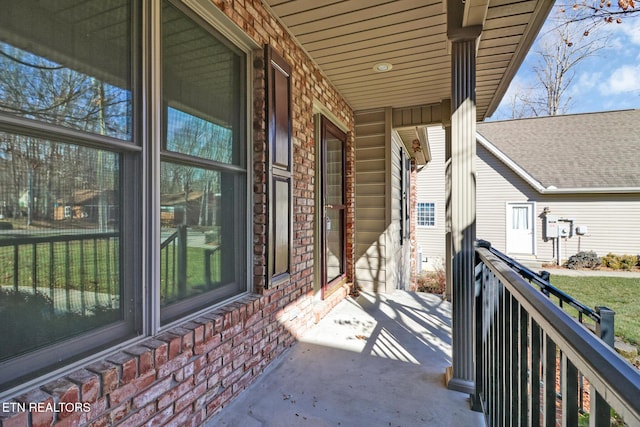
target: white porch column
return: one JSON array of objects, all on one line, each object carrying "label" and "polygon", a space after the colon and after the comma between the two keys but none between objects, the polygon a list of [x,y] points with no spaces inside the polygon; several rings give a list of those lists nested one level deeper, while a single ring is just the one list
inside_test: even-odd
[{"label": "white porch column", "polygon": [[452,367],[447,371],[448,388],[472,394],[475,392],[474,347],[473,335],[474,331],[473,307],[474,301],[474,244],[476,237],[476,185],[475,181],[476,113],[475,91],[476,57],[476,41],[482,27],[475,26],[461,29],[449,35],[452,45],[452,94],[451,117],[451,136],[450,140],[451,166],[450,188],[451,194],[450,212],[451,224],[452,288]]}]

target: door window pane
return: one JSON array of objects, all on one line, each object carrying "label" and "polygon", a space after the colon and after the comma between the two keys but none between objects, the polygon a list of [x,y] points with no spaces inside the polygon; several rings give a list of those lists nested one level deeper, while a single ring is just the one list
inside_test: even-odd
[{"label": "door window pane", "polygon": [[0,111],[26,118],[128,141],[132,139],[131,45],[130,2],[126,0],[112,0],[105,2],[67,1],[63,2],[25,0],[21,1],[0,1],[0,26],[3,30],[0,36]]},{"label": "door window pane", "polygon": [[529,230],[529,214],[528,207],[523,207],[513,206],[512,209],[512,229],[516,230],[520,229],[525,230]]},{"label": "door window pane", "polygon": [[339,139],[327,132],[326,149],[326,203],[333,205],[344,205],[344,183],[343,142]]},{"label": "door window pane", "polygon": [[326,234],[327,238],[326,245],[326,259],[327,281],[328,283],[340,276],[344,270],[344,229],[343,210],[331,209],[327,209],[326,228],[327,226]]},{"label": "door window pane", "polygon": [[114,153],[13,134],[0,133],[0,360],[5,360],[63,340],[122,319],[120,268],[120,156]]}]

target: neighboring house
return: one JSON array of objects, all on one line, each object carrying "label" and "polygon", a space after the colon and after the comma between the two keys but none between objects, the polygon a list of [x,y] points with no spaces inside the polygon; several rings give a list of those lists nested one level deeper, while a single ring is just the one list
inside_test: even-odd
[{"label": "neighboring house", "polygon": [[[557,261],[559,244],[561,262],[579,251],[594,251],[601,256],[608,253],[640,255],[640,135],[638,128],[640,109],[608,112],[547,117],[477,124],[477,237],[491,242],[493,246],[516,258],[544,262]],[[418,175],[418,221],[417,238],[425,257],[432,261],[443,257],[445,252],[444,182],[442,178],[445,164],[444,152],[436,142],[444,137],[443,129],[429,128],[429,136],[433,159]],[[567,232],[556,239],[547,234],[547,220],[556,221],[556,226]]]},{"label": "neighboring house", "polygon": [[[415,237],[412,210],[415,168],[428,161],[425,126],[444,123],[452,136],[446,144],[457,154],[453,166],[462,178],[451,184],[456,205],[452,234],[458,239],[453,311],[455,339],[451,364],[456,365],[450,388],[473,392],[471,326],[473,251],[473,181],[464,155],[473,152],[476,120],[483,120],[494,111],[554,3],[550,0],[372,1],[339,0],[334,2],[261,0],[124,0],[0,1],[0,143],[12,150],[12,162],[0,162],[0,194],[10,195],[29,178],[40,193],[61,194],[69,180],[104,184],[118,198],[92,197],[89,218],[110,210],[108,231],[70,220],[54,231],[28,228],[18,238],[0,233],[2,298],[15,298],[16,304],[0,304],[0,400],[11,410],[0,413],[0,425],[201,425],[240,393],[308,329],[357,286],[368,292],[388,292],[408,286],[414,277]],[[32,297],[38,288],[79,297],[81,311],[55,306],[55,300]],[[68,404],[79,410],[38,412],[26,404]],[[205,237],[215,230],[215,256]],[[165,226],[181,225],[174,240]],[[108,294],[109,308],[99,306],[101,294]]]},{"label": "neighboring house", "polygon": [[[53,215],[53,219],[56,221],[74,219],[85,219],[90,222],[97,222],[100,214],[105,215],[105,221],[115,220],[119,214],[118,207],[117,196],[113,190],[77,190],[70,198],[70,200],[59,200],[54,204]],[[101,213],[97,212],[101,209]]]}]

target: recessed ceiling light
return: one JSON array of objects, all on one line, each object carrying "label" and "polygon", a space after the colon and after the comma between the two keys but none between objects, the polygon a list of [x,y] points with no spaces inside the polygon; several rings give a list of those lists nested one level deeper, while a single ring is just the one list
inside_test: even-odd
[{"label": "recessed ceiling light", "polygon": [[379,72],[386,72],[390,71],[393,67],[394,66],[390,63],[384,62],[383,63],[379,63],[373,66],[374,71]]}]

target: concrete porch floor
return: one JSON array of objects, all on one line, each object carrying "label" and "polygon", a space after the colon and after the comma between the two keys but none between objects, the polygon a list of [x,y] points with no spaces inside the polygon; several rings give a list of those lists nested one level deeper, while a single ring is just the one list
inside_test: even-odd
[{"label": "concrete porch floor", "polygon": [[485,426],[483,416],[469,409],[468,395],[446,389],[444,382],[444,371],[451,363],[450,304],[431,294],[397,291],[392,294],[376,296],[364,293],[356,299],[346,298],[297,343],[275,362],[242,394],[209,421],[207,427],[229,426],[240,427],[340,426],[344,427]]}]

